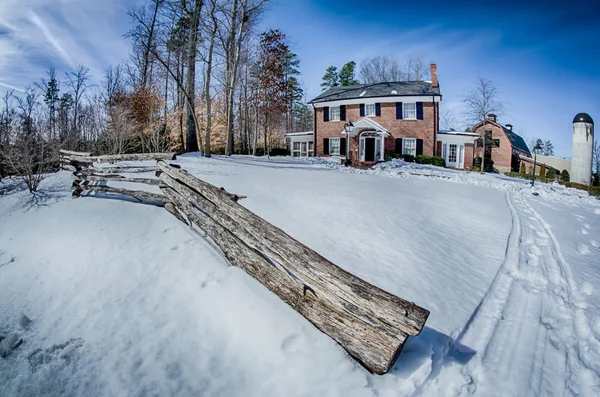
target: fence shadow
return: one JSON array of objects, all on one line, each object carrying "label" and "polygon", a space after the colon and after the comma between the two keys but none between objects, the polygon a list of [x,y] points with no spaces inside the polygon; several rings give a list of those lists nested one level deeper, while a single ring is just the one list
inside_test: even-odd
[{"label": "fence shadow", "polygon": [[442,367],[454,362],[458,363],[462,365],[468,363],[477,352],[469,347],[462,345],[449,336],[432,328],[425,326],[419,336],[409,338],[402,352],[389,372],[389,375],[407,378],[419,368],[424,362],[431,360],[431,372],[428,377],[431,379],[437,377]]}]

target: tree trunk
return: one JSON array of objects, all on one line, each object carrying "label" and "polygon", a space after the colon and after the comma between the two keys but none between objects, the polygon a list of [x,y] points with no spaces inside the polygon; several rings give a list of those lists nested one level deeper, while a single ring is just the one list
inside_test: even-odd
[{"label": "tree trunk", "polygon": [[189,34],[187,67],[186,86],[186,94],[187,98],[186,109],[186,152],[194,152],[199,150],[196,132],[196,126],[194,114],[195,110],[195,75],[198,33],[201,9],[203,4],[203,0],[195,0],[195,6],[193,11],[190,16],[191,21]]},{"label": "tree trunk", "polygon": [[212,27],[208,52],[208,57],[206,65],[206,70],[204,94],[206,103],[206,118],[205,141],[205,147],[204,149],[205,157],[211,157],[211,145],[210,138],[212,126],[212,100],[210,90],[211,84],[213,57],[213,53],[218,25],[215,14],[216,2],[215,0],[212,3],[211,12],[210,12],[212,23]]}]

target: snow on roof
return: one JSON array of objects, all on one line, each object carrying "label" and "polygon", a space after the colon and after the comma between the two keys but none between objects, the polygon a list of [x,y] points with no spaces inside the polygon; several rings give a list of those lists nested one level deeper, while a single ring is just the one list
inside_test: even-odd
[{"label": "snow on roof", "polygon": [[307,131],[305,132],[301,132],[287,133],[286,136],[297,136],[312,135],[314,134],[313,131]]},{"label": "snow on roof", "polygon": [[478,134],[477,133],[462,131],[443,130],[439,130],[438,133],[439,134],[458,135],[474,136],[478,136]]}]

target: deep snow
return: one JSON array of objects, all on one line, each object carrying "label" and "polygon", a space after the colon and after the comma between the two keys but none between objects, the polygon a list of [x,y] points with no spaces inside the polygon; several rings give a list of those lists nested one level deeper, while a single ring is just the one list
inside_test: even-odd
[{"label": "deep snow", "polygon": [[[331,160],[313,159],[230,157],[202,158],[184,155],[177,162],[196,176],[247,197],[242,204],[357,276],[432,311],[422,335],[411,338],[391,372],[383,376],[371,375],[349,357],[346,352],[244,272],[228,265],[213,245],[160,208],[124,200],[89,197],[70,199],[70,173],[62,172],[44,180],[44,196],[35,201],[23,190],[0,197],[0,335],[16,333],[25,341],[5,359],[0,358],[0,395],[114,395],[118,396],[187,395],[393,396],[404,395],[598,395],[600,391],[600,260],[600,203],[576,190],[536,183],[537,198],[525,181],[396,162],[385,163],[372,170],[345,169]],[[22,313],[33,319],[27,331],[18,326]]]}]

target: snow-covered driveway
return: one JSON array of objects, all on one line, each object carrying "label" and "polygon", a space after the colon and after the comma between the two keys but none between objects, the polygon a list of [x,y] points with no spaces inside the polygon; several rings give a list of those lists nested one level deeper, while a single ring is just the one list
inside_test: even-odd
[{"label": "snow-covered driveway", "polygon": [[[432,311],[422,335],[410,339],[392,371],[384,376],[371,375],[347,356],[346,352],[241,270],[227,266],[214,247],[162,209],[119,200],[69,197],[70,177],[66,172],[52,177],[44,183],[50,195],[42,205],[32,205],[23,191],[0,198],[0,334],[18,332],[25,342],[0,363],[0,395],[111,395],[122,396],[181,395],[391,396],[406,395],[597,395],[599,391],[600,345],[600,260],[600,207],[593,199],[577,197],[576,192],[539,184],[540,197],[533,197],[523,181],[421,167],[390,167],[389,163],[373,171],[344,170],[329,163],[240,157],[204,159],[184,156],[178,162],[192,173],[231,192],[248,195],[241,203],[355,275]],[[21,330],[17,324],[22,313],[34,320],[28,330]]]}]

